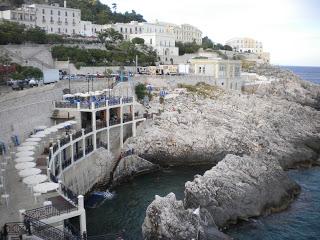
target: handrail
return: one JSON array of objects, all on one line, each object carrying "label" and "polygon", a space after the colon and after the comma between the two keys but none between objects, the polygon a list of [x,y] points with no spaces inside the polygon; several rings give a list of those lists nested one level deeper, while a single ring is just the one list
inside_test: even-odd
[{"label": "handrail", "polygon": [[74,205],[78,206],[78,199],[77,194],[76,194],[70,189],[66,186],[64,185],[60,182],[60,186],[61,192],[63,195],[64,196],[71,201]]},{"label": "handrail", "polygon": [[56,239],[63,240],[80,240],[83,238],[81,237],[72,235],[65,230],[63,231],[57,228],[47,224],[25,214],[24,219],[24,223],[27,229],[29,229],[30,233],[44,240],[58,240]]},{"label": "handrail", "polygon": [[4,225],[4,236],[13,235],[21,235],[27,232],[27,230],[25,226],[22,222],[9,222]]},{"label": "handrail", "polygon": [[67,213],[69,213],[78,208],[74,207],[67,207],[62,210],[58,210],[58,209],[51,205],[47,205],[49,206],[46,206],[34,209],[28,210],[24,213],[29,217],[31,217],[38,220],[44,219],[52,217],[61,215]]}]

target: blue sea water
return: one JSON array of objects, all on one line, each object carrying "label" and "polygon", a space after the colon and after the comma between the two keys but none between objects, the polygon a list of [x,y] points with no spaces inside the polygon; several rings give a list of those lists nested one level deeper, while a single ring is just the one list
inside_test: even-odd
[{"label": "blue sea water", "polygon": [[320,84],[320,67],[311,67],[293,66],[283,66],[281,67],[289,70],[301,77],[302,79],[316,83]]}]

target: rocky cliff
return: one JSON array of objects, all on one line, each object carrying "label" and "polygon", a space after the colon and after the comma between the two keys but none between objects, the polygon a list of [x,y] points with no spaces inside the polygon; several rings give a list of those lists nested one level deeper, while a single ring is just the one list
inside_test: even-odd
[{"label": "rocky cliff", "polygon": [[[203,239],[224,239],[210,237],[209,233],[242,219],[246,219],[286,208],[300,189],[296,183],[289,179],[283,169],[294,167],[303,163],[319,164],[320,142],[320,117],[319,106],[320,86],[305,82],[289,72],[269,67],[256,70],[260,74],[270,75],[278,79],[271,84],[260,86],[251,93],[241,93],[224,91],[200,84],[186,94],[165,101],[163,105],[153,103],[152,108],[162,113],[152,122],[148,122],[148,127],[140,129],[141,133],[138,137],[129,140],[130,144],[140,155],[149,160],[165,165],[200,164],[209,162],[218,164],[202,176],[196,176],[194,180],[186,183],[184,205],[171,196],[155,200],[148,208],[143,228],[144,239],[155,239],[149,236],[154,236],[158,239],[181,239],[181,236],[172,235],[174,231],[179,232],[183,229],[190,229],[187,235],[190,239],[194,238],[196,232],[202,234]],[[190,213],[200,206],[199,224]],[[157,209],[156,215],[150,210]]]}]

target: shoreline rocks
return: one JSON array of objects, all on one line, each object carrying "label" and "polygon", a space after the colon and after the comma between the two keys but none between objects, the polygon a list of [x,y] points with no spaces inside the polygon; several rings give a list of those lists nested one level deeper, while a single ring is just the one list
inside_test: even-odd
[{"label": "shoreline rocks", "polygon": [[[152,239],[150,233],[163,237],[158,239],[170,239],[172,229],[178,229],[192,224],[190,236],[194,236],[195,228],[206,238],[206,231],[208,227],[212,229],[223,228],[238,221],[282,210],[288,207],[300,190],[299,186],[287,176],[284,170],[307,165],[319,165],[320,143],[320,86],[303,81],[290,72],[268,67],[257,71],[275,77],[279,80],[260,87],[252,94],[247,95],[226,91],[222,94],[212,94],[213,98],[193,93],[182,95],[174,99],[166,100],[163,106],[154,101],[151,106],[155,108],[154,112],[163,112],[145,127],[141,129],[138,137],[129,139],[129,143],[139,155],[155,163],[166,166],[183,165],[191,165],[199,163],[216,163],[218,164],[202,176],[197,175],[193,181],[185,183],[185,197],[183,206],[171,196],[162,199],[159,205],[159,196],[150,206],[156,206],[160,213],[164,212],[156,229],[148,223],[153,217],[148,209],[143,229],[144,239]],[[189,212],[194,210],[200,206],[200,224],[196,225],[186,221],[185,217],[190,217]],[[171,208],[170,214],[165,214],[168,204],[180,206]],[[184,219],[179,226],[174,225],[177,216]]]}]

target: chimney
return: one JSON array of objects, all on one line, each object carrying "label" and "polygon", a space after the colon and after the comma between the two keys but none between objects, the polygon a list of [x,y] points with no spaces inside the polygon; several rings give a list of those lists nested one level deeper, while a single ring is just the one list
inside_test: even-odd
[{"label": "chimney", "polygon": [[68,1],[64,0],[64,8],[68,7],[67,6],[67,2]]}]

